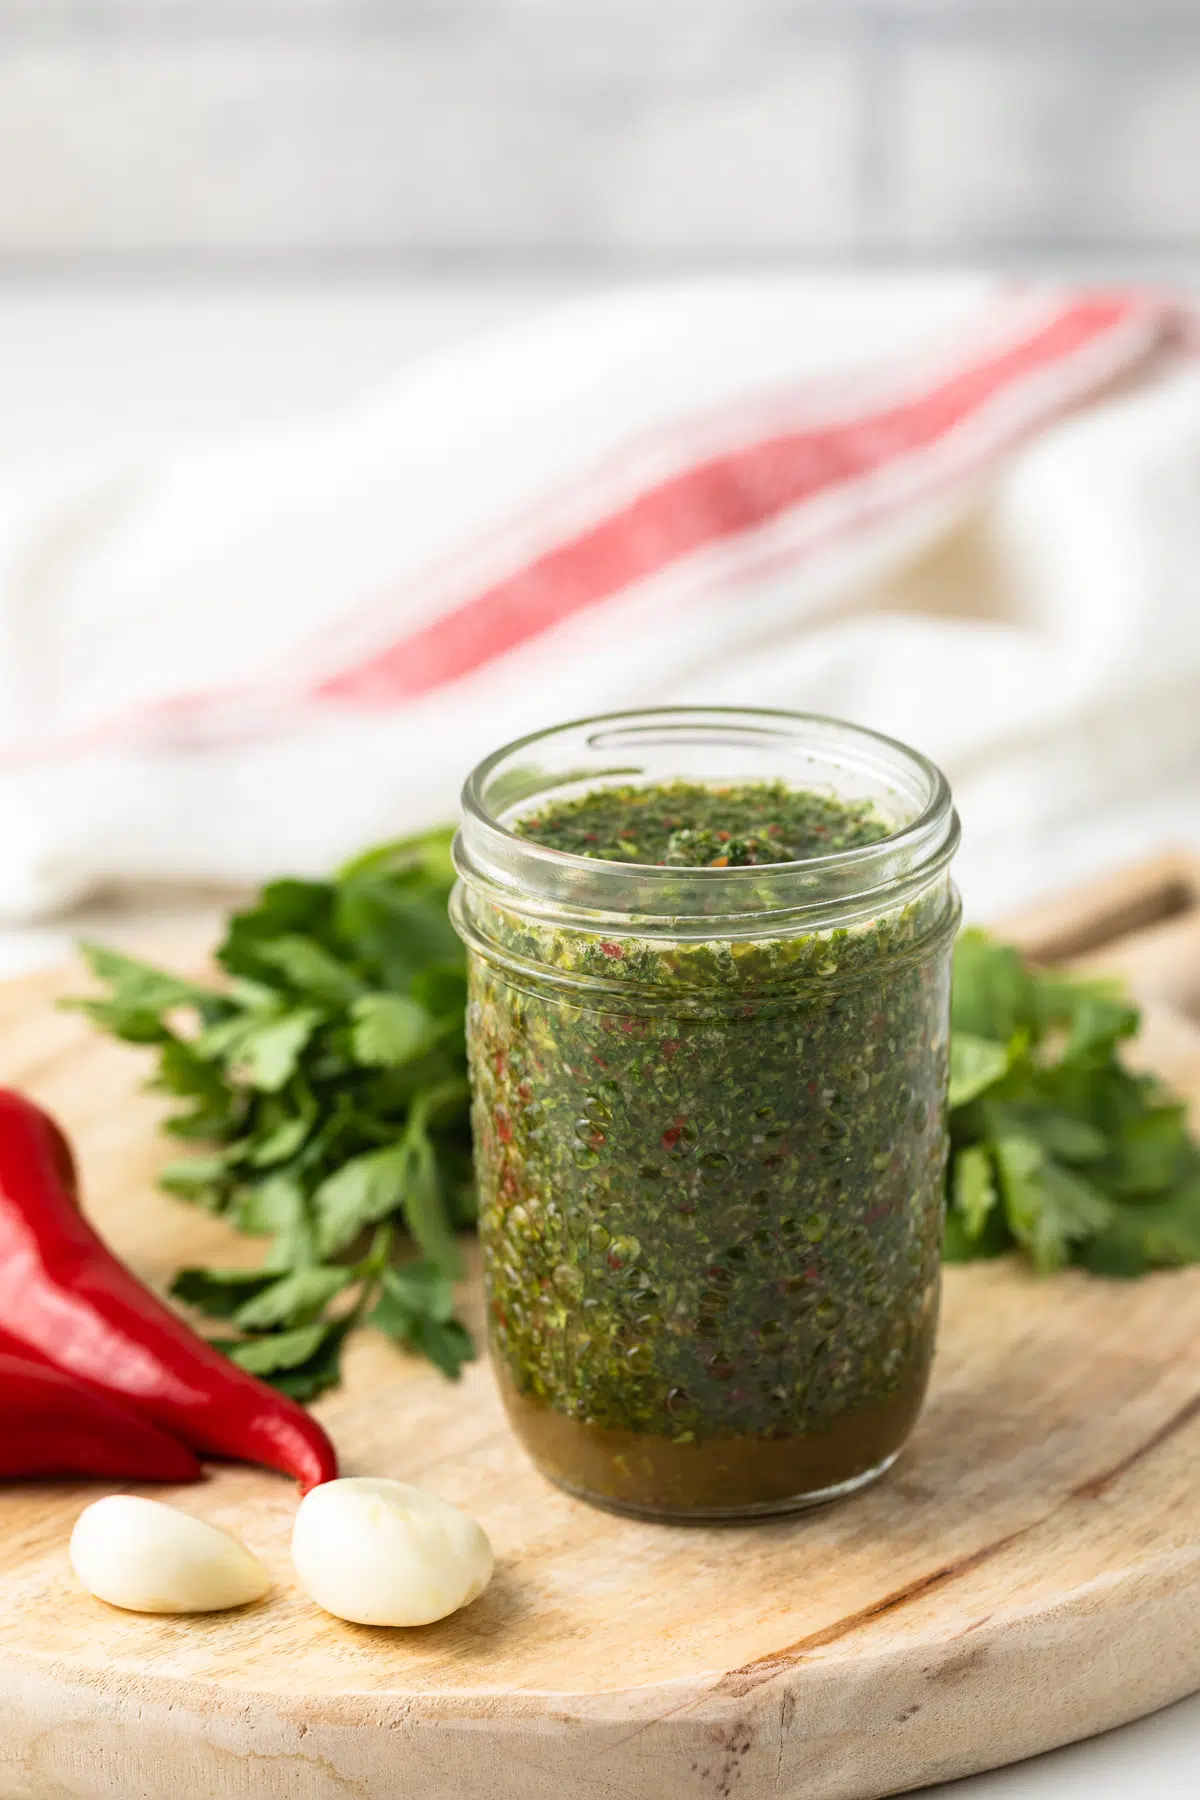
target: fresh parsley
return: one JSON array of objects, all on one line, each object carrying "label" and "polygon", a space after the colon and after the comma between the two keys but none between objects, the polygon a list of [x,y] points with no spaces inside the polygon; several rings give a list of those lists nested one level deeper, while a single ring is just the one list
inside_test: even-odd
[{"label": "fresh parsley", "polygon": [[197,1150],[168,1164],[159,1177],[167,1192],[226,1217],[238,1230],[268,1239],[259,1270],[182,1269],[172,1283],[175,1296],[237,1331],[220,1346],[244,1366],[304,1401],[338,1382],[342,1347],[352,1327],[366,1320],[455,1379],[476,1349],[455,1312],[454,1282],[462,1272],[456,1233],[475,1222],[464,1032],[466,987],[463,951],[446,913],[453,878],[447,830],[375,848],[328,881],[281,880],[266,886],[255,905],[232,918],[217,956],[227,979],[219,985],[185,981],[96,944],[81,946],[88,965],[107,988],[104,998],[72,1001],[112,1035],[158,1053],[152,1087],[181,1104],[165,1129]]},{"label": "fresh parsley", "polygon": [[1139,1016],[1111,982],[1083,982],[1027,965],[1016,951],[973,929],[961,934],[955,950],[951,1052],[951,1152],[945,1256],[954,1262],[1021,1249],[1040,1273],[1074,1263],[1101,1274],[1127,1277],[1200,1260],[1200,1149],[1188,1133],[1185,1111],[1151,1075],[1133,1073],[1122,1062],[1121,1047],[1139,1030]]},{"label": "fresh parsley", "polygon": [[[158,1054],[152,1086],[181,1103],[165,1130],[200,1149],[161,1171],[161,1186],[267,1241],[259,1270],[181,1269],[173,1293],[237,1332],[220,1346],[241,1364],[303,1401],[339,1382],[342,1346],[353,1327],[368,1322],[454,1379],[476,1350],[454,1307],[461,1267],[456,1234],[475,1222],[464,1032],[466,985],[463,949],[448,920],[450,831],[381,845],[325,881],[278,880],[265,888],[254,906],[232,918],[217,956],[227,978],[220,986],[187,981],[95,944],[81,947],[105,997],[70,1001],[114,1036]],[[1153,1077],[1128,1071],[1119,1055],[1140,1019],[1113,986],[1031,968],[1015,950],[971,929],[956,945],[950,1069],[951,1139],[945,1255],[953,1262],[1021,1250],[1041,1273],[1072,1263],[1114,1277],[1200,1260],[1200,1150],[1188,1134],[1185,1112]]]}]

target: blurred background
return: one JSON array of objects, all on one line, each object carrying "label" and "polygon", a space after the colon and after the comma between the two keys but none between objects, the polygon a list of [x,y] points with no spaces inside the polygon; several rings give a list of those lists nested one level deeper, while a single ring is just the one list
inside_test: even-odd
[{"label": "blurred background", "polygon": [[[30,838],[28,878],[1,897],[11,966],[60,952],[80,906],[121,927],[128,904],[122,884],[167,881],[154,915],[183,910],[209,875],[223,893],[237,856],[155,857],[145,847],[162,828],[143,801],[135,830],[128,801],[129,767],[93,775],[87,810],[102,821],[112,854],[80,846],[71,797],[81,720],[90,728],[108,706],[159,699],[181,686],[171,674],[119,676],[142,663],[146,629],[192,658],[188,621],[204,608],[199,594],[282,612],[293,603],[256,586],[234,553],[243,527],[220,496],[144,522],[168,470],[201,451],[219,460],[244,432],[315,431],[413,372],[437,367],[449,393],[454,372],[434,354],[528,327],[561,304],[707,283],[797,283],[796,335],[811,332],[813,349],[793,365],[782,357],[780,380],[847,363],[844,332],[827,358],[821,336],[841,301],[861,294],[884,309],[965,269],[1070,283],[1074,290],[1124,281],[1188,306],[1200,275],[1200,7],[1195,0],[0,0],[0,743],[20,757],[50,718],[57,731],[54,774],[0,781],[0,817],[11,840]],[[1142,584],[1161,660],[1188,671],[1170,741],[1149,774],[1113,771],[1107,789],[1136,786],[1125,811],[1141,824],[1080,840],[1073,850],[1060,828],[1067,810],[1094,806],[1087,784],[1063,784],[1062,811],[1031,828],[1006,884],[978,865],[978,909],[984,911],[1168,839],[1199,842],[1191,662],[1197,547],[1180,521],[1200,496],[1192,437],[1174,454],[1170,593],[1160,571]],[[905,728],[908,714],[808,673],[793,683],[796,704],[820,704],[826,690],[869,721]],[[182,788],[146,748],[171,816],[228,805],[228,791]],[[119,673],[96,693],[75,694],[58,646],[73,641],[77,660]],[[451,756],[439,790],[406,817],[394,793],[385,798],[401,825],[447,806],[461,771]],[[298,513],[312,504],[279,488],[274,452],[264,448],[264,506]],[[186,598],[177,571],[201,560],[196,543],[230,547]],[[556,716],[554,669],[542,668],[529,723]],[[439,453],[480,442],[479,421],[467,404]],[[310,865],[328,852],[299,829],[276,853]],[[1088,738],[1075,746],[1084,763],[1094,753],[1104,682],[1093,684]],[[606,339],[603,313],[576,327],[576,357]],[[925,743],[957,777],[961,735]],[[395,521],[426,503],[400,483]],[[1108,646],[1113,664],[1126,660],[1129,620]],[[1079,663],[1079,645],[1059,642],[1061,669]],[[677,382],[669,406],[683,416],[689,396]],[[256,451],[238,479],[253,492]],[[363,591],[379,586],[379,569],[364,572]]]},{"label": "blurred background", "polygon": [[1188,273],[1200,230],[1200,11],[1192,0],[0,0],[0,252],[11,266],[79,271],[446,270],[461,273],[616,271],[688,261],[982,259],[1006,264]]},{"label": "blurred background", "polygon": [[683,268],[977,265],[1190,280],[1200,248],[1200,9],[1194,0],[0,0],[0,366],[6,397],[0,441],[17,444],[121,423],[220,419],[319,401],[373,372],[381,355],[406,356],[584,285]]}]

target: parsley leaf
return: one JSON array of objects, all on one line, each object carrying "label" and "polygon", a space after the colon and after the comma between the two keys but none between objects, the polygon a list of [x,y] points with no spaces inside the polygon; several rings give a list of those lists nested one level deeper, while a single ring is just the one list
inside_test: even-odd
[{"label": "parsley leaf", "polygon": [[345,1163],[315,1191],[318,1242],[325,1255],[342,1249],[355,1238],[366,1225],[382,1220],[400,1208],[406,1191],[407,1151],[403,1143],[359,1155]]},{"label": "parsley leaf", "polygon": [[424,1354],[451,1379],[457,1379],[465,1362],[473,1359],[476,1350],[468,1333],[454,1315],[454,1285],[432,1262],[418,1262],[385,1271],[381,1297],[368,1319],[399,1344]]},{"label": "parsley leaf", "polygon": [[1096,1234],[1110,1221],[1112,1206],[1095,1188],[1054,1161],[1034,1139],[1026,1136],[1001,1137],[991,1147],[997,1167],[1008,1224],[1017,1242],[1027,1250],[1036,1269],[1045,1274],[1066,1264],[1073,1245]]},{"label": "parsley leaf", "polygon": [[270,1285],[273,1277],[260,1271],[212,1269],[189,1267],[178,1271],[171,1282],[170,1292],[185,1303],[214,1318],[231,1319],[245,1303]]},{"label": "parsley leaf", "polygon": [[229,1354],[242,1366],[258,1374],[271,1374],[278,1370],[299,1367],[324,1343],[326,1328],[318,1323],[307,1327],[282,1332],[270,1338],[233,1345]]},{"label": "parsley leaf", "polygon": [[244,1069],[245,1078],[252,1087],[268,1093],[279,1092],[297,1070],[301,1054],[310,1041],[321,1019],[321,1014],[313,1009],[297,1008],[261,1024],[255,1024],[237,1043],[235,1052]]},{"label": "parsley leaf", "polygon": [[955,1163],[953,1204],[961,1220],[967,1240],[975,1240],[981,1236],[988,1216],[999,1200],[991,1156],[983,1144],[971,1144],[962,1149]]},{"label": "parsley leaf", "polygon": [[964,1105],[984,1091],[1008,1071],[1010,1064],[1010,1050],[1005,1045],[963,1032],[955,1032],[950,1045],[950,1070],[949,1103],[952,1108]]},{"label": "parsley leaf", "polygon": [[85,1010],[91,1010],[98,1004],[135,1014],[159,1014],[176,1007],[203,1004],[209,997],[206,991],[196,984],[94,942],[85,941],[78,947],[95,977],[110,984],[112,998],[105,1002],[80,1002]]},{"label": "parsley leaf", "polygon": [[408,994],[373,993],[356,999],[351,1009],[353,1021],[353,1053],[363,1066],[402,1067],[414,1060],[429,1048],[436,1033],[436,1022],[424,1005]]},{"label": "parsley leaf", "polygon": [[246,1331],[288,1328],[312,1323],[321,1316],[330,1302],[345,1289],[352,1278],[352,1270],[339,1266],[298,1268],[280,1277],[245,1300],[234,1315],[236,1323]]},{"label": "parsley leaf", "polygon": [[353,1001],[364,992],[364,984],[350,967],[313,940],[292,933],[271,941],[258,941],[256,952],[259,961],[280,972],[298,993],[321,998],[332,1004]]}]

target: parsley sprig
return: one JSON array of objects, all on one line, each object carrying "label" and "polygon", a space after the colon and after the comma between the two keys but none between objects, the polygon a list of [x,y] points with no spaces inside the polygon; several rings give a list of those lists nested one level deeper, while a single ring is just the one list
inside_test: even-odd
[{"label": "parsley sprig", "polygon": [[183,1103],[164,1129],[202,1149],[163,1168],[159,1182],[170,1193],[228,1218],[237,1229],[270,1239],[260,1270],[183,1268],[172,1283],[175,1295],[238,1333],[221,1344],[235,1360],[299,1399],[309,1399],[339,1380],[341,1350],[351,1329],[366,1320],[455,1378],[475,1347],[455,1312],[454,1284],[462,1269],[456,1233],[475,1222],[464,1031],[466,989],[463,951],[446,913],[453,878],[447,830],[378,847],[347,866],[331,881],[280,880],[267,886],[253,907],[232,917],[217,956],[228,978],[221,986],[188,981],[93,943],[80,947],[106,997],[70,1002],[119,1039],[156,1050],[158,1071],[149,1085]]},{"label": "parsley sprig", "polygon": [[[331,881],[280,880],[264,888],[256,905],[232,918],[217,955],[228,979],[220,985],[191,982],[96,944],[81,947],[106,996],[70,1002],[117,1038],[156,1050],[155,1088],[183,1104],[164,1128],[201,1149],[161,1171],[162,1187],[270,1241],[258,1270],[185,1268],[174,1277],[173,1293],[234,1330],[221,1346],[241,1364],[303,1401],[338,1383],[345,1338],[365,1321],[454,1378],[476,1351],[455,1310],[455,1282],[462,1270],[456,1234],[475,1222],[464,1032],[466,988],[463,949],[448,921],[450,831],[381,845],[348,865]],[[1140,1018],[1112,986],[1030,968],[1017,952],[976,931],[965,931],[956,946],[951,1055],[951,1138],[946,1255],[953,1262],[1021,1250],[1041,1273],[1072,1263],[1117,1277],[1200,1260],[1200,1150],[1188,1134],[1184,1110],[1153,1077],[1128,1071],[1119,1056]]]},{"label": "parsley sprig", "polygon": [[1018,1246],[1041,1273],[1074,1263],[1101,1274],[1127,1277],[1200,1260],[1200,1149],[1188,1133],[1186,1111],[1153,1076],[1131,1072],[1121,1061],[1120,1047],[1139,1030],[1140,1017],[1113,983],[1077,980],[1028,966],[1016,951],[970,929],[956,943],[951,1035],[951,1159],[945,1252],[949,1261],[999,1255]]}]

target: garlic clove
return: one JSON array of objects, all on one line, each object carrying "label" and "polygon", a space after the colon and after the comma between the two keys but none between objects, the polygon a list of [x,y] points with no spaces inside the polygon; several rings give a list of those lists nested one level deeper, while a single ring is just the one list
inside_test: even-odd
[{"label": "garlic clove", "polygon": [[75,1523],[69,1546],[70,1561],[79,1580],[95,1597],[124,1610],[162,1614],[202,1613],[240,1606],[261,1598],[271,1583],[261,1563],[238,1539],[216,1527],[164,1503],[130,1495],[111,1495],[87,1507]]},{"label": "garlic clove", "polygon": [[329,1481],[306,1494],[299,1507],[293,1531],[292,1558],[300,1583],[319,1607],[341,1619],[366,1625],[415,1626],[437,1621],[473,1601],[485,1589],[493,1570],[493,1552],[486,1534],[474,1519],[440,1497],[396,1480],[350,1477]]}]

